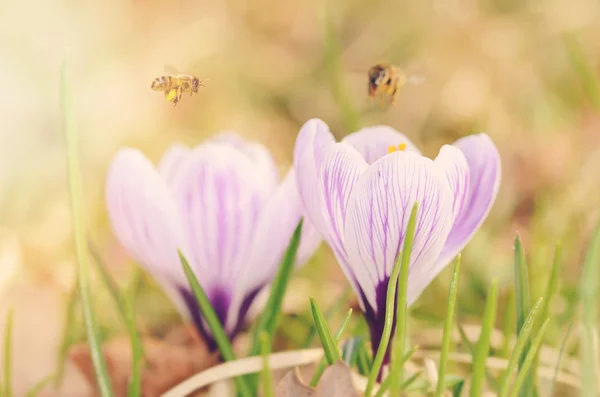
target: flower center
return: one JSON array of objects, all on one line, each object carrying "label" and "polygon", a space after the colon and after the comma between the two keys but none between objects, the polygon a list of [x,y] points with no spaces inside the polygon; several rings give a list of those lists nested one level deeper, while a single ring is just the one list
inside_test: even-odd
[{"label": "flower center", "polygon": [[396,151],[405,151],[407,144],[406,143],[402,143],[397,146],[393,146],[393,145],[388,147],[388,154],[389,154]]}]

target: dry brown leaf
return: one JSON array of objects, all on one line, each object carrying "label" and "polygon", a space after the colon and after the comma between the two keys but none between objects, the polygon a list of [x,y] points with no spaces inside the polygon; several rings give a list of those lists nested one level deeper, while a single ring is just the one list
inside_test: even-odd
[{"label": "dry brown leaf", "polygon": [[318,385],[318,395],[321,397],[359,397],[360,395],[355,386],[353,380],[350,367],[346,365],[343,361],[338,361],[337,363],[327,368],[324,373]]},{"label": "dry brown leaf", "polygon": [[[218,363],[218,354],[209,352],[199,337],[188,326],[175,329],[162,340],[151,337],[143,337],[143,341],[146,355],[146,361],[142,374],[142,394],[146,397],[158,397],[164,392],[192,375],[212,366]],[[131,367],[132,358],[129,339],[124,337],[115,339],[103,345],[103,350],[114,392],[115,397],[126,396]],[[80,370],[92,385],[96,384],[90,353],[87,344],[81,344],[70,347],[69,358]]]},{"label": "dry brown leaf", "polygon": [[288,372],[284,378],[279,383],[276,390],[276,397],[360,397],[361,395],[356,389],[352,377],[351,370],[343,361],[339,361],[335,365],[327,367],[316,389],[308,386],[303,380],[297,367],[293,370]]},{"label": "dry brown leaf", "polygon": [[318,395],[316,390],[306,385],[302,379],[297,367],[293,370],[289,371],[283,379],[279,383],[276,389],[275,393],[275,397],[317,397]]}]

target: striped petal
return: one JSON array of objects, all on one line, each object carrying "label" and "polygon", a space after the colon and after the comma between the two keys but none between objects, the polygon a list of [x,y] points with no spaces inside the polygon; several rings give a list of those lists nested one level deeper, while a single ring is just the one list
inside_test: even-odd
[{"label": "striped petal", "polygon": [[319,179],[322,205],[323,222],[320,231],[333,250],[345,274],[355,289],[359,292],[359,279],[369,275],[362,268],[355,269],[350,265],[344,242],[344,224],[348,207],[348,201],[354,185],[362,173],[367,169],[368,165],[354,148],[346,144],[338,143],[324,156],[321,166]]},{"label": "striped petal", "polygon": [[222,289],[233,291],[240,280],[240,269],[244,266],[250,252],[254,233],[258,224],[260,215],[268,199],[275,190],[277,181],[269,175],[265,175],[263,163],[248,156],[241,155],[238,149],[229,145],[206,143],[195,148],[182,164],[173,184],[174,193],[180,212],[185,220],[184,227],[191,248],[191,261],[202,278],[203,285],[215,289]]},{"label": "striped petal", "polygon": [[376,313],[382,310],[378,305],[376,293],[379,285],[386,285],[395,261],[402,247],[411,210],[415,202],[419,204],[415,238],[411,258],[409,285],[415,281],[411,274],[415,269],[428,266],[437,259],[452,225],[452,193],[446,181],[446,177],[432,161],[415,153],[405,152],[395,152],[373,163],[356,183],[349,200],[345,226],[345,245],[351,265],[355,272],[368,270],[372,277],[358,279],[367,300]]},{"label": "striped petal", "polygon": [[107,176],[106,195],[108,214],[115,236],[133,257],[158,279],[181,285],[188,285],[181,268],[177,252],[177,248],[187,251],[182,225],[173,196],[151,162],[139,150],[126,148],[119,151],[110,165]]},{"label": "striped petal", "polygon": [[298,192],[302,202],[306,211],[306,216],[322,235],[323,234],[324,222],[322,211],[322,196],[319,185],[319,173],[322,160],[326,152],[332,148],[335,143],[335,140],[328,127],[324,122],[318,119],[311,119],[304,124],[300,130],[296,140],[294,151],[294,168]]},{"label": "striped petal", "polygon": [[[470,183],[470,175],[467,162],[462,152],[453,146],[445,145],[441,149],[434,162],[445,179],[452,193],[452,199],[451,220],[453,225],[459,214],[464,211],[468,198],[468,194]],[[411,281],[407,288],[407,304],[410,305],[414,302],[425,288],[445,267],[449,261],[443,263],[439,259],[411,269],[410,276]]]},{"label": "striped petal", "polygon": [[[464,202],[460,207],[453,226],[435,268],[444,268],[457,254],[461,252],[488,215],[495,200],[499,189],[501,177],[501,166],[499,152],[487,134],[479,134],[466,137],[455,142],[453,146],[461,151],[468,165],[469,180]],[[422,285],[414,292],[419,294],[426,285]]]}]

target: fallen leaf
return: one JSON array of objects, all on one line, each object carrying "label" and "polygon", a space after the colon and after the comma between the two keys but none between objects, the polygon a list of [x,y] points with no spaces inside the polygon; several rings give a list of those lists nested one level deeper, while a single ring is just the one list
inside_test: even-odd
[{"label": "fallen leaf", "polygon": [[359,397],[360,395],[356,389],[353,380],[350,367],[342,361],[338,361],[337,363],[327,368],[323,374],[317,388],[319,397]]},{"label": "fallen leaf", "polygon": [[360,397],[361,395],[357,390],[354,384],[350,368],[341,360],[332,366],[327,367],[316,389],[310,387],[303,381],[298,368],[288,372],[284,378],[279,383],[276,390],[275,397]]},{"label": "fallen leaf", "polygon": [[276,389],[275,393],[275,397],[318,397],[316,390],[306,385],[302,379],[297,367],[293,370],[288,372],[284,378],[280,381]]},{"label": "fallen leaf", "polygon": [[[174,329],[172,333],[163,340],[147,336],[143,337],[143,342],[146,355],[142,373],[142,396],[147,397],[158,397],[164,392],[191,376],[218,363],[218,353],[210,353],[202,340],[187,327],[180,327],[185,329]],[[111,380],[115,397],[126,397],[131,368],[131,351],[129,338],[123,337],[109,341],[103,345],[103,351]],[[95,386],[96,382],[88,344],[73,345],[69,350],[69,358],[83,374],[91,385]]]}]

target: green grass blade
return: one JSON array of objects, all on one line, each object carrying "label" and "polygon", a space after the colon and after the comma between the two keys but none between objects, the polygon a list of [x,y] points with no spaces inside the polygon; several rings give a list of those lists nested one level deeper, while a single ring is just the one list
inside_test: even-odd
[{"label": "green grass blade", "polygon": [[65,319],[63,327],[61,341],[57,363],[57,371],[54,384],[58,388],[61,384],[64,374],[68,349],[71,344],[72,334],[71,330],[74,323],[75,306],[76,306],[78,294],[77,293],[77,286],[74,285],[69,295],[65,313]]},{"label": "green grass blade", "polygon": [[8,312],[6,319],[5,329],[4,350],[4,388],[2,393],[3,397],[12,397],[12,346],[13,348],[12,338],[13,326],[14,310],[11,308]]},{"label": "green grass blade", "polygon": [[554,397],[554,392],[556,385],[558,373],[560,369],[563,356],[567,341],[573,326],[573,323],[571,322],[563,339],[561,345],[554,372],[553,377],[551,383],[549,397]]},{"label": "green grass blade", "polygon": [[511,392],[510,397],[516,397],[519,393],[527,378],[530,378],[529,371],[531,367],[535,357],[543,339],[543,336],[549,322],[549,319],[546,319],[532,343],[531,348],[520,369],[516,379],[512,393]]},{"label": "green grass blade", "polygon": [[[327,365],[327,361],[326,357],[323,357],[320,362],[311,380],[310,385],[311,387],[315,387],[318,383],[322,375],[325,370]],[[335,335],[334,338],[336,345],[340,342],[341,336],[347,325],[351,317],[352,313],[352,309],[349,310],[344,318],[342,323]]]},{"label": "green grass blade", "polygon": [[[539,317],[542,318],[548,318],[550,315],[550,304],[557,289],[560,264],[562,256],[562,251],[561,247],[557,245],[555,248],[554,257],[548,280],[544,294],[544,299],[541,311]],[[531,374],[537,374],[537,370],[539,362],[539,350],[537,355],[535,357],[532,366]],[[535,332],[539,332],[539,325]]]},{"label": "green grass blade", "polygon": [[536,320],[539,316],[544,300],[541,296],[530,312],[517,339],[511,355],[509,359],[502,383],[502,386],[500,396],[504,397],[508,395],[512,375],[516,369],[517,363],[526,344],[530,339],[531,333]]},{"label": "green grass blade", "polygon": [[[384,358],[391,336],[394,315],[396,314],[394,311],[395,307],[394,302],[401,271],[404,261],[404,254],[398,255],[391,273],[386,294],[386,300],[384,326],[379,347],[376,353],[370,372],[365,392],[365,397],[371,397],[372,392],[378,375],[382,365]],[[411,239],[410,245],[412,249],[412,238],[414,238],[414,232],[416,221],[416,217],[417,205],[415,204],[411,213],[407,228],[406,239]],[[406,279],[404,279],[404,302],[406,302]],[[404,334],[405,318],[403,318],[402,326],[403,330],[401,335],[403,339]],[[400,299],[397,304],[400,306]],[[408,232],[412,229],[412,233]]]},{"label": "green grass blade", "polygon": [[583,52],[579,43],[574,38],[569,35],[565,35],[564,40],[572,65],[581,82],[583,88],[589,100],[596,110],[600,112],[600,83],[594,69]]},{"label": "green grass blade", "polygon": [[317,329],[324,351],[325,356],[329,365],[332,365],[339,360],[341,360],[341,357],[335,341],[321,311],[313,298],[310,297],[311,310]]},{"label": "green grass blade", "polygon": [[[463,327],[458,323],[457,326],[462,342],[467,348],[473,359],[475,355],[475,348],[468,338],[468,337]],[[489,387],[496,391],[499,390],[499,386],[493,376],[491,375],[486,366],[485,373],[486,379]]]},{"label": "green grass blade", "polygon": [[103,281],[115,303],[122,320],[126,326],[132,351],[132,371],[129,379],[128,392],[128,397],[138,397],[141,393],[141,375],[144,352],[143,344],[136,325],[135,318],[135,310],[133,302],[134,297],[128,293],[122,294],[115,280],[109,273],[100,254],[95,248],[93,244],[89,240],[90,253],[94,259],[94,261]]},{"label": "green grass blade", "polygon": [[[207,323],[212,335],[214,338],[222,357],[226,361],[232,361],[236,358],[231,344],[224,329],[213,308],[206,294],[199,283],[195,275],[181,251],[178,251],[179,256],[186,276],[195,298],[198,304],[204,319]],[[252,397],[253,395],[250,387],[242,377],[236,377],[235,379],[238,391],[244,397]]]},{"label": "green grass blade", "polygon": [[266,332],[271,339],[269,345],[273,344],[273,339],[280,314],[283,300],[290,278],[295,266],[297,252],[300,242],[303,220],[301,220],[296,228],[283,258],[277,274],[273,282],[269,297],[254,333],[253,344],[250,352],[250,356],[259,354],[261,347],[260,337],[261,333]]},{"label": "green grass blade", "polygon": [[584,263],[583,270],[579,287],[579,295],[582,305],[582,323],[583,327],[581,341],[581,364],[582,396],[585,397],[597,396],[598,392],[596,380],[596,371],[597,364],[595,358],[595,353],[597,349],[594,340],[594,329],[598,323],[597,310],[597,304],[599,297],[598,293],[600,272],[600,221],[589,244]]},{"label": "green grass blade", "polygon": [[473,397],[481,397],[483,390],[483,382],[486,370],[486,360],[489,353],[491,334],[495,323],[498,293],[498,283],[496,279],[492,283],[490,292],[487,298],[486,303],[480,337],[475,350],[472,367],[472,382],[470,394]]},{"label": "green grass blade", "polygon": [[263,393],[263,397],[274,397],[273,382],[272,375],[268,360],[271,349],[270,342],[271,344],[271,339],[267,332],[263,331],[260,336],[260,339],[262,344],[261,348],[261,352],[263,367],[262,371]]},{"label": "green grass blade", "polygon": [[356,352],[357,358],[357,368],[360,375],[367,376],[370,372],[371,367],[372,369],[372,361],[367,348],[364,340],[359,341],[356,347],[357,354]]},{"label": "green grass blade", "polygon": [[[390,386],[391,379],[388,375],[382,382],[375,396],[376,397],[382,397],[384,393],[388,390]],[[401,360],[401,364],[404,365],[412,356],[417,350],[419,346],[415,346],[403,356]],[[404,390],[411,382],[409,382],[410,378],[402,385],[401,389]],[[419,372],[416,374],[420,374]]]},{"label": "green grass blade", "polygon": [[[529,282],[525,252],[518,234],[515,239],[514,255],[515,279],[516,324],[516,335],[519,336],[524,325],[526,317],[530,311],[530,305]],[[533,377],[528,377],[525,382],[519,397],[529,397],[533,395],[534,391],[534,381]],[[532,342],[527,340],[521,354],[519,361],[519,371],[529,351]]]},{"label": "green grass blade", "polygon": [[78,150],[78,138],[75,123],[75,117],[72,106],[71,89],[69,80],[67,55],[62,68],[61,94],[62,104],[63,122],[67,147],[67,153],[68,175],[75,246],[78,267],[77,272],[77,281],[89,347],[99,390],[102,397],[113,396],[111,382],[103,355],[94,313],[92,303],[89,268],[88,248],[86,242],[86,236],[84,218],[83,200]]},{"label": "green grass blade", "polygon": [[442,396],[444,385],[444,380],[450,343],[452,337],[453,321],[456,299],[458,288],[458,277],[460,268],[461,256],[460,254],[456,257],[453,274],[449,292],[449,297],[444,327],[443,336],[438,373],[438,382],[435,396],[438,397]]},{"label": "green grass blade", "polygon": [[[327,310],[324,314],[325,319],[328,321],[335,313],[339,312],[342,307],[346,302],[352,293],[352,291],[350,288],[346,288],[339,296],[331,306]],[[308,348],[311,346],[314,339],[317,335],[317,331],[313,321],[312,326],[307,336],[305,341],[302,345],[303,348]]]},{"label": "green grass blade", "polygon": [[[408,311],[406,302],[407,300],[407,292],[409,269],[415,233],[418,204],[414,203],[408,223],[403,245],[402,250],[402,256],[400,273],[398,285],[397,296],[396,320],[397,324],[393,342],[393,352],[390,367],[390,395],[395,396],[400,394],[402,387],[404,363],[402,361],[405,351],[406,328]],[[391,296],[391,305],[395,297]]]},{"label": "green grass blade", "polygon": [[25,397],[35,397],[39,394],[54,380],[55,376],[56,375],[49,375],[38,382],[26,393]]}]

